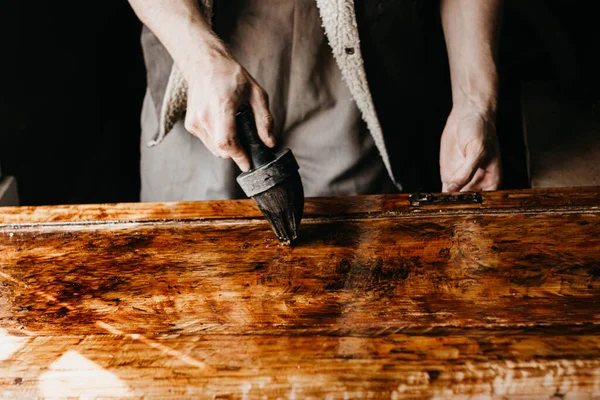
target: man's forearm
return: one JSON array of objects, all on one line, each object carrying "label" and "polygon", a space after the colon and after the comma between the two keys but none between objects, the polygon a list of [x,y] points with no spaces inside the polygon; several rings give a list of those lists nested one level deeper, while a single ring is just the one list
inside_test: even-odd
[{"label": "man's forearm", "polygon": [[142,22],[156,35],[166,48],[185,77],[187,79],[199,69],[207,66],[210,59],[227,51],[227,49],[214,33],[202,14],[196,0],[128,0],[132,7]]},{"label": "man's forearm", "polygon": [[496,67],[496,52],[502,0],[441,0],[441,11],[443,27],[448,53],[451,74],[453,102],[455,106],[469,106],[474,107],[484,113],[495,113],[498,82]]},{"label": "man's forearm", "polygon": [[208,150],[215,156],[234,160],[242,171],[249,171],[251,164],[248,155],[238,140],[236,126],[236,114],[242,105],[247,104],[251,106],[259,137],[266,146],[275,147],[275,140],[272,134],[273,120],[269,110],[268,95],[253,77],[235,59],[227,47],[216,35],[205,18],[196,0],[128,0],[142,22],[151,29],[167,49],[188,84],[184,125],[187,131],[200,139]]}]

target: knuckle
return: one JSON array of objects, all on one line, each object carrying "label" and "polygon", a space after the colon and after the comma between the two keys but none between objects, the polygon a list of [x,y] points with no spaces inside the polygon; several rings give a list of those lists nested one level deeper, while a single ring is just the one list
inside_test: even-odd
[{"label": "knuckle", "polygon": [[220,150],[223,151],[227,151],[231,150],[234,146],[234,144],[233,140],[228,138],[223,138],[225,139],[219,139],[215,141],[215,147]]},{"label": "knuckle", "polygon": [[271,127],[274,123],[274,118],[269,112],[265,117],[265,124],[267,127]]},{"label": "knuckle", "polygon": [[275,123],[275,120],[271,114],[267,114],[266,118],[265,119],[265,124],[268,130],[270,131]]},{"label": "knuckle", "polygon": [[246,87],[249,83],[247,78],[244,72],[244,68],[239,65],[232,70],[232,81],[235,82],[238,87]]},{"label": "knuckle", "polygon": [[231,72],[233,76],[237,78],[243,78],[241,79],[245,80],[244,68],[239,64],[236,63],[235,66],[232,67]]},{"label": "knuckle", "polygon": [[273,127],[273,123],[272,119],[266,119],[263,125],[263,131],[270,134],[271,132],[272,134]]},{"label": "knuckle", "polygon": [[186,117],[184,121],[184,128],[189,132],[195,135],[202,133],[206,124],[205,125],[204,120],[200,114],[196,113],[187,113]]},{"label": "knuckle", "polygon": [[199,127],[197,123],[198,122],[191,118],[186,118],[184,122],[184,126],[186,130],[190,133],[195,134],[198,130]]}]

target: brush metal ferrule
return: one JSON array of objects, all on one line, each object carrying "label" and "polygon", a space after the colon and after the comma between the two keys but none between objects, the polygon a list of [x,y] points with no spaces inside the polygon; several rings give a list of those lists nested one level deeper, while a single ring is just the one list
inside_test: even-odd
[{"label": "brush metal ferrule", "polygon": [[289,148],[277,153],[274,160],[250,171],[241,173],[237,178],[237,182],[248,197],[253,197],[270,189],[276,185],[283,182],[288,178],[296,174],[299,169],[299,165]]}]

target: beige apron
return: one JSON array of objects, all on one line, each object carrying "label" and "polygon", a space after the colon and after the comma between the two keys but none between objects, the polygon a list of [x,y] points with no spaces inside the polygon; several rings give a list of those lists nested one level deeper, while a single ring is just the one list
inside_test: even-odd
[{"label": "beige apron", "polygon": [[[222,0],[215,3],[214,30],[227,44],[235,57],[269,94],[278,147],[292,149],[300,166],[306,197],[395,192],[395,188],[389,177],[379,154],[334,60],[325,36],[314,0]],[[155,106],[163,99],[157,99],[158,88],[149,87],[142,113],[142,157],[141,162],[142,186],[141,201],[167,201],[244,198],[234,179],[240,172],[232,161],[215,158],[198,139],[186,132],[182,122],[177,123],[161,144],[150,149],[146,145],[158,130],[158,117]],[[150,73],[168,77],[170,65],[162,60],[148,60],[151,54],[155,58],[161,55],[146,44],[144,48]]]}]

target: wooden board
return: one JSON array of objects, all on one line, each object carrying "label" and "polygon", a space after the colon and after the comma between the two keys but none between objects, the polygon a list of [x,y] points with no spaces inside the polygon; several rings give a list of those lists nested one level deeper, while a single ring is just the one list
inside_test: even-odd
[{"label": "wooden board", "polygon": [[308,200],[299,243],[294,247],[281,247],[251,201],[4,208],[0,213],[0,398],[62,397],[143,398],[460,398],[584,399],[600,398],[600,188],[585,188],[483,193],[483,203],[460,206],[411,206],[407,195]]}]

